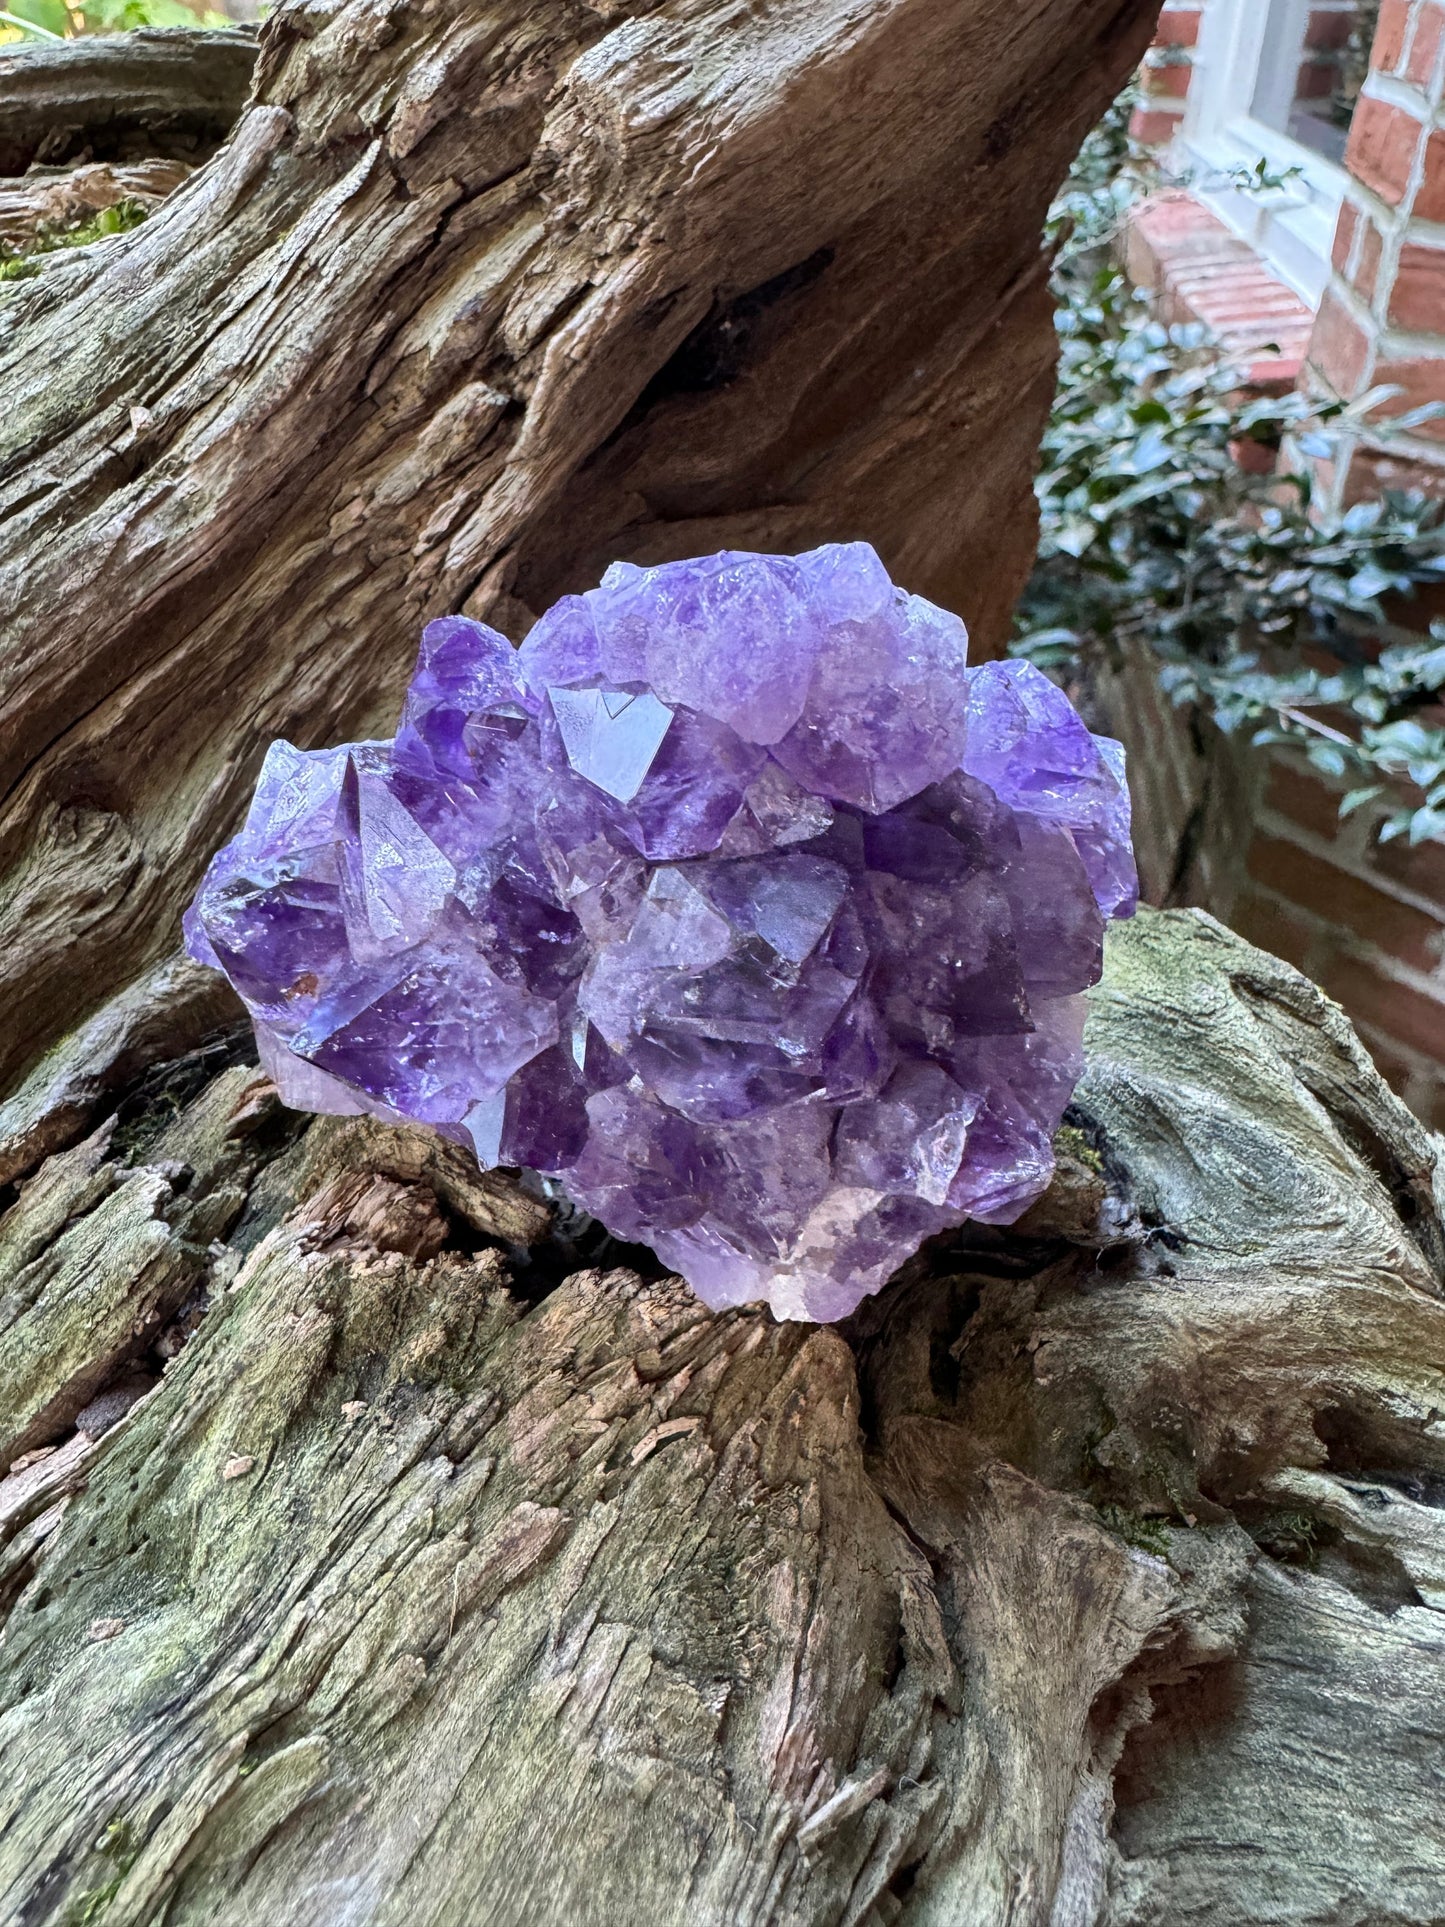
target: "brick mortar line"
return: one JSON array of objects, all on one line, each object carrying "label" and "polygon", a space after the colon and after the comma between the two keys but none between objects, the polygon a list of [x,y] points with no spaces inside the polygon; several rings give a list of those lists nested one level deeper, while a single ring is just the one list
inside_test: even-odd
[{"label": "brick mortar line", "polygon": [[1423,333],[1380,327],[1379,332],[1380,346],[1389,348],[1392,358],[1402,351],[1417,359],[1429,360],[1445,359],[1445,336],[1439,333]]},{"label": "brick mortar line", "polygon": [[1435,1102],[1445,1090],[1441,1075],[1441,1067],[1435,1060],[1421,1056],[1417,1050],[1366,1023],[1357,1023],[1355,1028],[1367,1051],[1374,1057],[1377,1049],[1398,1061],[1405,1074],[1404,1087],[1395,1094],[1431,1129],[1425,1113],[1427,1105],[1432,1113],[1437,1109]]},{"label": "brick mortar line", "polygon": [[[1246,900],[1305,925],[1304,962],[1296,967],[1319,988],[1330,964],[1339,960],[1371,969],[1386,986],[1395,985],[1440,1006],[1445,1020],[1445,1006],[1439,994],[1440,986],[1431,979],[1423,979],[1387,951],[1361,941],[1349,927],[1331,923],[1268,886],[1248,878]],[[1344,1010],[1362,1038],[1375,1037],[1396,1056],[1409,1060],[1412,1070],[1445,1087],[1445,1021],[1442,1025],[1439,1054],[1434,1054],[1367,1019],[1355,1017],[1339,997],[1326,989],[1324,993]],[[1237,899],[1231,914],[1237,913],[1241,902]]]},{"label": "brick mortar line", "polygon": [[[1422,913],[1445,929],[1445,906],[1427,896],[1412,891],[1379,872],[1357,867],[1357,861],[1339,861],[1341,845],[1319,836],[1291,818],[1262,805],[1255,816],[1256,828],[1278,840],[1290,843],[1357,881],[1365,883],[1401,906]],[[1445,973],[1445,958],[1440,969]]]},{"label": "brick mortar line", "polygon": [[[1373,384],[1380,357],[1381,333],[1376,324],[1389,314],[1398,275],[1400,256],[1410,232],[1414,210],[1424,178],[1431,131],[1440,121],[1440,71],[1445,42],[1444,36],[1431,77],[1423,87],[1370,68],[1360,98],[1376,100],[1403,113],[1416,123],[1417,129],[1411,161],[1399,206],[1392,207],[1352,174],[1351,181],[1365,191],[1369,201],[1385,212],[1375,223],[1381,235],[1381,252],[1371,301],[1364,306],[1368,344],[1364,372],[1366,386]],[[1399,61],[1408,62],[1421,16],[1419,6],[1411,7]],[[1336,275],[1336,287],[1343,281],[1352,296],[1358,296],[1353,284]],[[1363,229],[1356,237],[1355,246],[1363,253]]]},{"label": "brick mortar line", "polygon": [[[1409,238],[1412,243],[1431,248],[1445,248],[1445,222],[1427,220],[1422,217],[1410,215],[1405,222],[1409,229]],[[1387,209],[1392,218],[1399,219],[1399,209]],[[1364,188],[1364,184],[1356,181],[1351,177],[1352,186]]]},{"label": "brick mortar line", "polygon": [[[1396,226],[1408,226],[1415,217],[1403,214],[1403,203],[1398,208],[1386,201],[1364,179],[1349,173],[1346,201],[1360,196],[1364,204],[1355,203],[1360,219],[1360,229],[1352,246],[1352,251],[1362,243],[1364,223],[1371,220],[1382,233],[1382,242],[1388,243]],[[1427,224],[1434,231],[1438,224]],[[1445,235],[1445,227],[1439,230]]]},{"label": "brick mortar line", "polygon": [[[1341,276],[1336,274],[1331,292],[1339,299],[1351,317],[1370,338],[1370,350],[1375,348],[1376,320],[1372,310],[1364,301],[1358,290]],[[1364,381],[1364,386],[1372,385],[1372,381]]]},{"label": "brick mortar line", "polygon": [[[1440,1042],[1441,1058],[1436,1060],[1445,1065],[1445,987],[1437,978],[1423,975],[1379,947],[1357,941],[1341,943],[1334,948],[1333,956],[1367,966],[1386,984],[1411,992],[1439,1009],[1441,1020]],[[1325,925],[1327,929],[1344,932],[1347,937],[1352,935],[1347,926]]]},{"label": "brick mortar line", "polygon": [[[1353,960],[1369,964],[1388,963],[1394,968],[1386,974],[1393,976],[1396,970],[1409,972],[1414,980],[1403,985],[1435,1002],[1445,996],[1445,986],[1437,977],[1421,973],[1348,923],[1337,922],[1248,873],[1241,878],[1235,901],[1256,900],[1306,926],[1307,940],[1305,954],[1310,965],[1325,965],[1335,956],[1344,955]],[[1441,1027],[1441,1063],[1445,1066],[1445,1027]]]},{"label": "brick mortar line", "polygon": [[1360,99],[1379,102],[1405,113],[1421,127],[1427,129],[1439,125],[1440,103],[1432,98],[1434,90],[1432,83],[1420,84],[1371,68],[1361,90]]},{"label": "brick mortar line", "polygon": [[[1445,1093],[1445,1055],[1433,1055],[1406,1039],[1352,1013],[1344,1003],[1324,988],[1320,980],[1330,962],[1339,959],[1372,968],[1384,953],[1329,942],[1341,929],[1313,915],[1275,891],[1251,880],[1249,901],[1267,911],[1306,925],[1303,961],[1294,966],[1344,1012],[1371,1056],[1388,1055],[1404,1072],[1403,1086],[1398,1092],[1403,1102],[1423,1116],[1427,1104],[1433,1112],[1437,1100]],[[1230,916],[1240,908],[1236,901]]]},{"label": "brick mortar line", "polygon": [[1406,23],[1396,64],[1403,69],[1408,69],[1411,61],[1423,14],[1423,9],[1417,2],[1406,6]]},{"label": "brick mortar line", "polygon": [[[1368,206],[1362,206],[1348,190],[1343,198],[1336,226],[1337,240],[1339,223],[1348,209],[1353,218],[1353,228],[1345,259],[1337,270],[1332,267],[1331,280],[1339,280],[1353,286],[1361,270],[1365,239],[1372,222],[1372,217]],[[1363,189],[1363,185],[1350,177],[1351,187]],[[1376,198],[1364,190],[1370,200]]]},{"label": "brick mortar line", "polygon": [[1358,1035],[1373,1058],[1375,1053],[1371,1045],[1401,1061],[1407,1073],[1404,1090],[1396,1094],[1413,1110],[1427,1099],[1438,1095],[1442,1088],[1442,1066],[1438,1060],[1422,1054],[1414,1047],[1366,1022],[1350,1019]]}]

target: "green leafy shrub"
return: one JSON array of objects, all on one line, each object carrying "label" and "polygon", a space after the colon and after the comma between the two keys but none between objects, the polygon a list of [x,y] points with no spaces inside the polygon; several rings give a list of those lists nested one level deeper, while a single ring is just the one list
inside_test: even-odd
[{"label": "green leafy shrub", "polygon": [[[1048,667],[1087,665],[1132,639],[1148,644],[1170,696],[1202,704],[1223,729],[1300,747],[1319,769],[1350,782],[1344,809],[1385,797],[1384,836],[1445,837],[1445,733],[1438,708],[1445,685],[1445,624],[1425,636],[1399,626],[1403,609],[1423,586],[1445,583],[1445,538],[1439,505],[1414,496],[1389,495],[1330,518],[1316,512],[1306,456],[1330,456],[1369,425],[1373,440],[1383,432],[1374,414],[1391,391],[1378,389],[1354,402],[1252,395],[1205,329],[1161,324],[1114,263],[1108,250],[1131,206],[1157,177],[1148,158],[1128,140],[1126,99],[1088,140],[1051,219],[1061,356],[1059,384],[1037,483],[1042,526],[1037,566],[1021,607],[1014,650]],[[1435,406],[1394,419],[1393,432],[1414,428],[1440,411]],[[1261,170],[1256,186],[1279,185]]]}]

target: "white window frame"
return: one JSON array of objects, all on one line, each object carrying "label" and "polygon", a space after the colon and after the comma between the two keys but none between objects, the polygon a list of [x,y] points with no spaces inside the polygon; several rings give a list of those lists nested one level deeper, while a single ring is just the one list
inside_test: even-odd
[{"label": "white window frame", "polygon": [[[1328,281],[1335,228],[1348,177],[1341,166],[1253,116],[1265,59],[1275,46],[1300,46],[1311,0],[1206,0],[1182,128],[1171,152],[1171,168],[1186,178],[1193,193],[1266,260],[1273,270],[1313,307],[1317,305]],[[1262,158],[1274,173],[1299,172],[1278,190],[1245,192],[1228,184],[1232,170],[1254,168]],[[1284,110],[1293,98],[1294,67],[1275,62],[1272,84],[1291,93],[1277,104]]]}]

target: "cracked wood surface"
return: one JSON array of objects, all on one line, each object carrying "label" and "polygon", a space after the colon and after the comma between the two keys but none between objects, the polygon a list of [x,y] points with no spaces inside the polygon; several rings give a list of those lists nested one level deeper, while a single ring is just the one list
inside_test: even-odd
[{"label": "cracked wood surface", "polygon": [[111,1094],[26,1176],[0,1224],[0,1396],[15,1462],[0,1484],[0,1919],[8,1923],[674,1923],[1046,1927],[1254,1927],[1261,1922],[1423,1927],[1445,1914],[1445,1827],[1437,1800],[1445,1663],[1445,1349],[1439,1146],[1387,1091],[1337,1010],[1300,976],[1192,912],[1116,928],[1089,1024],[1087,1067],[1054,1192],[1015,1232],[970,1234],[933,1246],[843,1328],[778,1325],[761,1310],[709,1315],[677,1282],[571,1256],[547,1206],[411,1131],[286,1114],[252,1066],[199,1049]]},{"label": "cracked wood surface", "polygon": [[1052,388],[1055,336],[1039,240],[1046,206],[1082,136],[1144,47],[1150,0],[746,0],[282,0],[263,27],[252,95],[229,143],[137,230],[83,250],[56,252],[0,299],[0,1091],[174,945],[178,915],[211,851],[233,830],[269,739],[285,734],[307,747],[389,729],[424,620],[460,608],[518,633],[561,592],[589,585],[610,561],[868,537],[901,582],[965,613],[983,652],[1000,645],[1034,545],[1033,467]]}]

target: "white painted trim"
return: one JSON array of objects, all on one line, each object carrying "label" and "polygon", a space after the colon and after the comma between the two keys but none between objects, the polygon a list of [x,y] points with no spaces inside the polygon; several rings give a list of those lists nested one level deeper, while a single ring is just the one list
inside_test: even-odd
[{"label": "white painted trim", "polygon": [[[1335,228],[1348,177],[1341,167],[1255,117],[1256,106],[1282,117],[1283,96],[1271,103],[1267,88],[1292,85],[1297,63],[1274,59],[1262,87],[1262,68],[1271,52],[1302,41],[1310,0],[1207,0],[1182,127],[1169,153],[1172,170],[1188,178],[1192,192],[1249,245],[1309,304],[1316,307],[1328,281]],[[1225,176],[1237,168],[1251,169],[1263,158],[1274,172],[1300,171],[1287,187],[1267,194],[1243,192],[1229,185]]]}]

